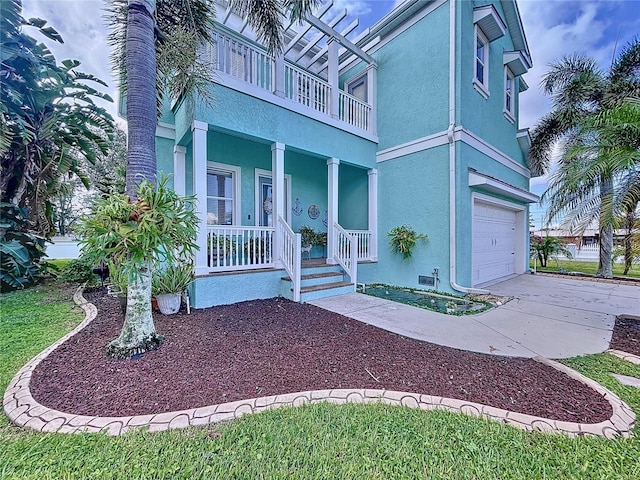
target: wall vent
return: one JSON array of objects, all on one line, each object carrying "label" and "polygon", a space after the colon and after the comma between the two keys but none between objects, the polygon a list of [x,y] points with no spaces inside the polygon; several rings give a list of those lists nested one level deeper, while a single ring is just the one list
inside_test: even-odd
[{"label": "wall vent", "polygon": [[435,277],[433,276],[427,276],[419,275],[418,278],[418,284],[421,285],[435,287]]}]

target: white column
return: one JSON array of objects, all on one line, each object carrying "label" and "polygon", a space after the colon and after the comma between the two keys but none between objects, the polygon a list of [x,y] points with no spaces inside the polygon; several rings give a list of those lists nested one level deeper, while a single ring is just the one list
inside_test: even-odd
[{"label": "white column", "polygon": [[197,243],[200,248],[195,255],[195,271],[196,275],[201,275],[209,272],[208,263],[207,240],[208,236],[207,227],[207,138],[208,124],[200,121],[194,121],[192,127],[193,169],[193,193],[196,197],[197,201],[197,210],[200,226],[197,237]]},{"label": "white column", "polygon": [[286,221],[284,209],[285,209],[284,186],[285,179],[284,172],[284,159],[285,145],[277,142],[272,144],[271,148],[272,154],[272,203],[275,232],[273,242],[274,258],[277,269],[282,266],[280,251],[281,240],[278,234],[278,219],[281,217]]},{"label": "white column", "polygon": [[331,158],[327,159],[328,173],[328,221],[327,264],[333,264],[337,263],[333,256],[334,252],[334,238],[335,234],[334,229],[334,223],[338,223],[338,177],[340,160],[336,158]]},{"label": "white column", "polygon": [[331,86],[330,113],[333,118],[338,118],[339,110],[338,100],[339,84],[339,60],[338,56],[339,46],[339,42],[333,36],[327,41],[328,49],[328,77],[327,81]]},{"label": "white column", "polygon": [[368,169],[368,230],[371,231],[370,244],[369,246],[371,259],[373,261],[377,261],[378,233],[378,209],[377,205],[378,201],[378,173],[377,169]]},{"label": "white column", "polygon": [[174,155],[173,178],[174,191],[180,196],[184,196],[186,192],[186,178],[185,161],[186,149],[184,146],[176,145],[174,147]]},{"label": "white column", "polygon": [[284,89],[285,87],[285,67],[284,58],[281,54],[275,57],[275,63],[273,75],[273,93],[279,97],[284,99],[285,93]]},{"label": "white column", "polygon": [[367,68],[367,102],[371,105],[372,109],[369,121],[368,131],[376,136],[377,132],[377,64],[370,64]]}]

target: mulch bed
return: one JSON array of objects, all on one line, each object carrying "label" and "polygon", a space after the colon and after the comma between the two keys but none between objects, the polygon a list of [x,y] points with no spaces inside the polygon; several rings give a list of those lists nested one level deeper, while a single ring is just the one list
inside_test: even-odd
[{"label": "mulch bed", "polygon": [[36,368],[31,379],[31,391],[37,401],[50,408],[84,415],[123,416],[168,412],[257,397],[318,389],[355,388],[383,389],[414,392],[467,400],[505,409],[559,420],[594,423],[609,419],[613,411],[607,401],[588,387],[551,368],[529,359],[500,357],[463,351],[407,338],[307,304],[297,304],[281,298],[252,301],[167,316],[154,314],[157,331],[165,336],[165,342],[159,350],[145,354],[136,360],[117,360],[106,358],[104,348],[107,342],[119,334],[123,318],[118,301],[99,292],[87,292],[85,297],[99,308],[98,316],[91,324],[57,349]]},{"label": "mulch bed", "polygon": [[610,348],[622,351],[640,356],[640,317],[631,318],[633,317],[618,316],[616,320],[610,344]]}]

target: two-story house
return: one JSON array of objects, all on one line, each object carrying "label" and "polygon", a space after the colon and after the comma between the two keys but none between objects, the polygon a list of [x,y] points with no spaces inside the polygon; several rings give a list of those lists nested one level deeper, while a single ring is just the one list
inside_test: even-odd
[{"label": "two-story house", "polygon": [[[336,11],[328,0],[302,25],[292,25],[285,34],[285,49],[276,57],[269,56],[245,23],[224,0],[216,0],[218,20],[213,44],[204,46],[202,52],[216,70],[213,107],[192,97],[176,98],[157,128],[158,169],[173,174],[175,191],[197,196],[200,221],[192,301],[196,308],[281,295],[301,301],[355,290],[355,284],[375,282],[461,293],[528,269],[528,204],[538,198],[529,192],[530,173],[525,160],[529,142],[528,132],[518,128],[518,94],[528,87],[521,77],[532,65],[516,1],[407,0],[351,40],[358,21],[343,25],[346,11]],[[387,232],[403,224],[429,236],[428,243],[420,242],[410,260],[404,260],[389,249]],[[303,225],[327,233],[327,246],[308,250],[296,233]]]}]

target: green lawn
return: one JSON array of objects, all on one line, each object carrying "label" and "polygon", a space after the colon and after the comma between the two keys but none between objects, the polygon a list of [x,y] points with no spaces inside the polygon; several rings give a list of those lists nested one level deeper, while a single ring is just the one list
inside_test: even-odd
[{"label": "green lawn", "polygon": [[[598,262],[587,262],[572,260],[549,260],[546,267],[541,267],[539,262],[537,262],[537,270],[555,272],[562,270],[569,272],[578,272],[595,275],[598,267]],[[636,278],[640,278],[640,265],[634,264],[626,276]],[[623,277],[624,264],[618,263],[613,263],[613,275]],[[534,269],[534,262],[530,261],[530,268]]]},{"label": "green lawn", "polygon": [[[588,438],[569,439],[561,435],[531,434],[498,423],[445,412],[429,412],[383,405],[343,405],[318,404],[299,408],[287,408],[244,417],[224,425],[215,425],[161,433],[137,432],[114,438],[93,434],[72,435],[35,433],[10,426],[4,416],[0,419],[0,479],[157,479],[273,478],[292,479],[412,479],[416,478],[449,479],[640,479],[640,440]],[[51,287],[0,295],[0,391],[4,389],[19,367],[81,320],[81,315]],[[613,371],[640,377],[640,368],[603,354],[568,360],[566,363],[601,382],[621,396],[635,411],[640,412],[640,391],[619,384],[607,373]]]}]

